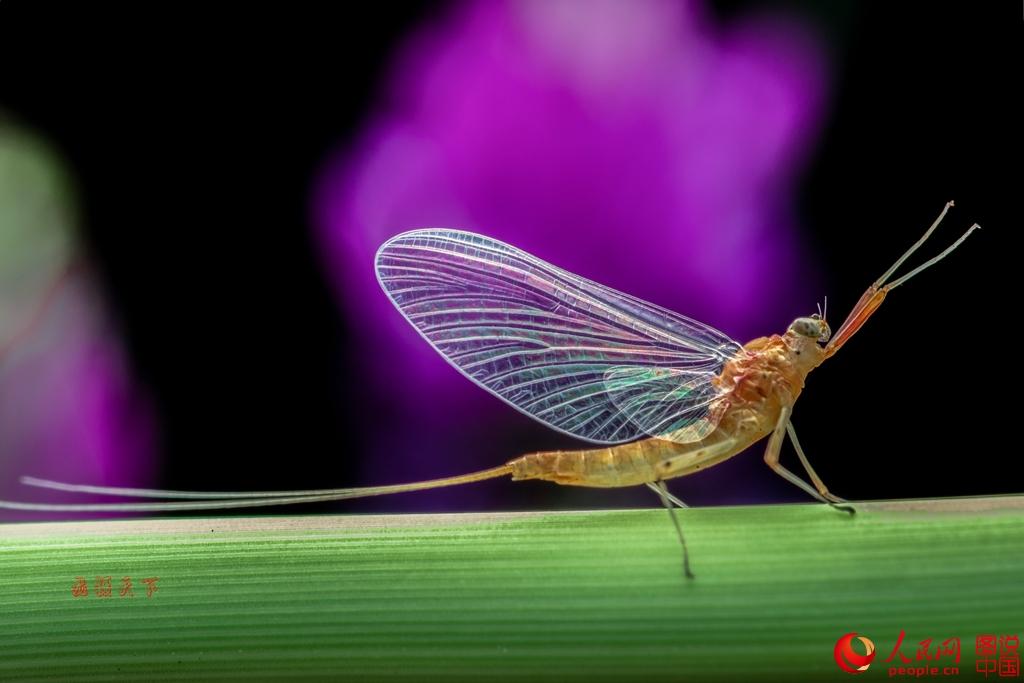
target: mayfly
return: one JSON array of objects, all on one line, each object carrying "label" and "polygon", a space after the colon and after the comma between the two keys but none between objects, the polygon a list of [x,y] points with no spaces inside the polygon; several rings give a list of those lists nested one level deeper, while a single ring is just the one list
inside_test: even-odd
[{"label": "mayfly", "polygon": [[[686,505],[667,491],[666,480],[695,473],[726,460],[768,436],[764,459],[772,470],[820,501],[853,512],[824,485],[805,455],[789,418],[809,372],[840,350],[878,308],[889,292],[950,254],[979,226],[975,224],[941,253],[893,281],[894,272],[932,235],[953,203],[949,202],[923,236],[869,287],[833,336],[823,311],[794,320],[784,334],[758,338],[742,346],[714,328],[558,268],[508,244],[475,233],[423,228],[397,235],[381,246],[376,256],[376,276],[389,299],[432,347],[457,369],[492,394],[547,426],[594,445],[588,449],[529,453],[497,467],[465,475],[406,484],[360,488],[266,492],[192,492],[84,486],[25,477],[25,484],[72,492],[190,500],[171,502],[60,505],[0,502],[2,508],[51,511],[150,511],[219,509],[348,499],[449,486],[510,475],[513,480],[541,479],[567,485],[594,487],[648,486],[658,494],[670,514],[682,545],[685,574],[692,577],[685,541],[673,507]],[[780,450],[787,435],[811,481],[810,485],[780,463]]]}]

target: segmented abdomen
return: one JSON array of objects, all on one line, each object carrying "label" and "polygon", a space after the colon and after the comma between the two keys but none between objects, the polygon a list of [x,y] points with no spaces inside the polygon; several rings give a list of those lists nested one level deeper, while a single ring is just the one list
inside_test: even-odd
[{"label": "segmented abdomen", "polygon": [[692,444],[683,445],[660,439],[652,438],[612,447],[567,451],[551,451],[527,454],[509,462],[514,480],[541,479],[561,484],[592,487],[618,487],[636,485],[657,480],[658,476],[654,468],[654,464],[692,447]]}]

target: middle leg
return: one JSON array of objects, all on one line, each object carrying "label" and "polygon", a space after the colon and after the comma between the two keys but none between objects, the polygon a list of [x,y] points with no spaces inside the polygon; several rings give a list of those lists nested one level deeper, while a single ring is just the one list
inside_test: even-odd
[{"label": "middle leg", "polygon": [[822,496],[832,502],[839,503],[846,503],[846,500],[831,493],[820,478],[816,473],[806,457],[798,439],[794,427],[790,420],[787,424],[787,432],[799,458],[815,487]]},{"label": "middle leg", "polygon": [[791,407],[785,405],[781,412],[775,428],[770,437],[764,456],[765,461],[772,470],[785,479],[803,490],[816,499],[833,507],[853,514],[855,510],[851,507],[838,505],[825,497],[799,477],[780,464],[781,449],[786,433],[786,429],[791,413]]}]

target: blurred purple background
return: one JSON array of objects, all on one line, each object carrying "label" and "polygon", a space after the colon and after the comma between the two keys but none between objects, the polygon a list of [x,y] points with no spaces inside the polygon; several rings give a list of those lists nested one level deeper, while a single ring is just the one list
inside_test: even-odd
[{"label": "blurred purple background", "polygon": [[[0,496],[56,501],[68,498],[16,486],[21,473],[85,482],[215,490],[296,489],[393,483],[487,468],[529,451],[581,446],[513,410],[460,376],[395,312],[373,277],[373,254],[389,236],[417,227],[462,228],[505,240],[561,267],[713,325],[739,341],[780,331],[826,296],[835,321],[953,197],[957,202],[939,242],[977,220],[986,229],[934,272],[900,290],[835,361],[809,381],[794,418],[810,460],[836,493],[853,499],[980,494],[1011,490],[1017,481],[1002,474],[1003,431],[945,428],[965,415],[977,424],[1013,424],[1012,404],[973,401],[970,381],[991,375],[992,351],[950,351],[948,338],[985,320],[1005,320],[1005,296],[1020,286],[1005,226],[1019,225],[1019,173],[1008,172],[1022,137],[1018,76],[1019,12],[996,3],[917,5],[809,0],[620,0],[476,1],[415,0],[401,3],[332,3],[243,14],[230,4],[205,6],[202,20],[139,4],[130,32],[117,5],[0,3],[0,142],[43,149],[43,165],[0,176],[0,349],[68,262],[82,264],[30,336],[0,359]],[[585,490],[548,484],[495,481],[452,489],[271,511],[275,513],[586,508],[659,504],[647,490]],[[767,470],[757,447],[703,474],[673,482],[673,491],[693,505],[808,500],[804,493]],[[992,455],[987,467],[961,468],[964,453]]]},{"label": "blurred purple background", "polygon": [[[378,288],[372,267],[375,250],[390,236],[417,227],[457,227],[502,239],[569,270],[712,324],[740,341],[776,331],[788,316],[813,312],[817,273],[808,263],[793,216],[793,187],[819,127],[828,67],[810,29],[790,18],[760,15],[717,26],[698,3],[559,0],[555,2],[482,2],[465,4],[415,30],[401,46],[375,109],[355,141],[326,168],[314,198],[315,215],[329,279],[352,324],[361,399],[372,405],[372,419],[383,427],[370,444],[364,479],[373,483],[432,476],[498,464],[510,430],[526,429],[525,418],[467,383],[413,332]],[[479,496],[464,487],[450,496]]]},{"label": "blurred purple background", "polygon": [[[33,494],[16,481],[23,474],[74,482],[93,482],[113,485],[152,484],[158,468],[156,418],[144,388],[136,381],[116,325],[79,240],[79,218],[73,182],[61,158],[46,141],[26,127],[0,119],[0,497],[19,499]],[[35,515],[5,512],[6,518],[39,518]]]},{"label": "blurred purple background", "polygon": [[[38,494],[16,484],[18,476],[26,474],[63,481],[115,486],[152,486],[159,466],[156,433],[156,420],[150,401],[131,373],[124,348],[94,287],[83,272],[69,280],[34,335],[35,343],[14,350],[0,362],[0,496],[17,500]],[[55,493],[45,495],[54,502],[82,500],[74,496]],[[6,518],[39,519],[39,515],[3,511]]]}]

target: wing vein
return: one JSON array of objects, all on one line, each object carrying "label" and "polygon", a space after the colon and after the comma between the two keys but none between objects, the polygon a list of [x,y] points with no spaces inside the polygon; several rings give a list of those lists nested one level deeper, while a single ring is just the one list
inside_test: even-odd
[{"label": "wing vein", "polygon": [[376,261],[378,280],[390,299],[422,336],[463,374],[524,413],[560,431],[597,443],[619,443],[647,435],[671,439],[689,439],[702,430],[691,427],[713,421],[716,412],[708,409],[723,396],[712,380],[727,360],[743,350],[721,331],[560,269],[502,242],[468,232],[429,229],[407,232],[390,239],[379,250]]}]

